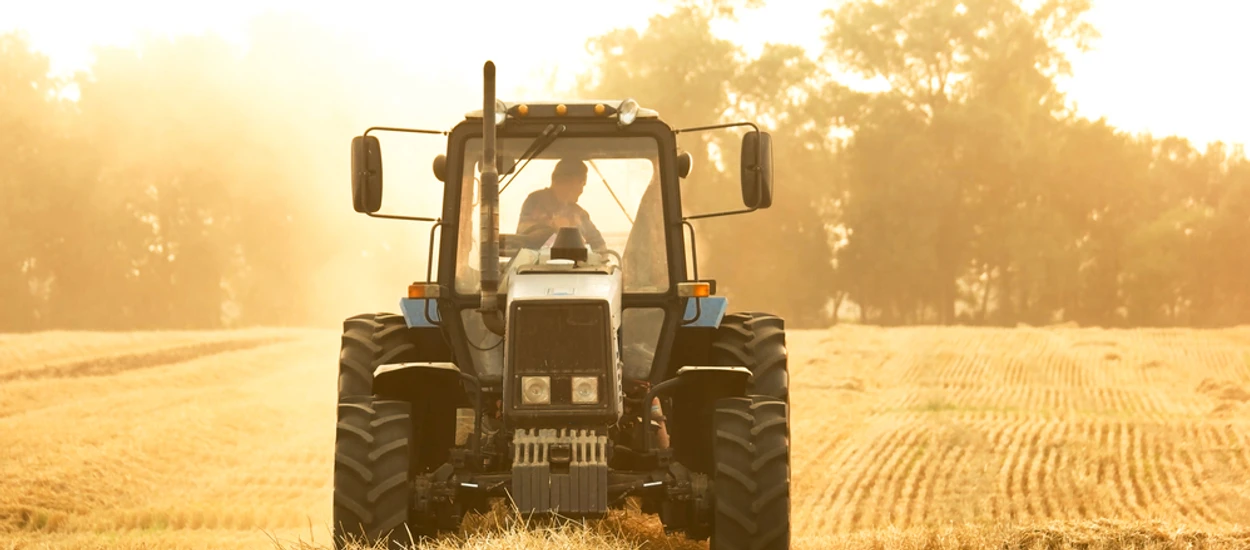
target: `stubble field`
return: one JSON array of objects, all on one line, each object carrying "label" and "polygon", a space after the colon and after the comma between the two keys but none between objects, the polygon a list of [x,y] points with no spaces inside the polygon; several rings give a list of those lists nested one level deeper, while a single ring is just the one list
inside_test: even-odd
[{"label": "stubble field", "polygon": [[[826,331],[792,331],[789,335],[792,394],[792,507],[795,547],[914,548],[1250,548],[1250,328],[1213,331],[1165,330],[902,328],[841,327]],[[329,542],[337,332],[275,329],[243,331],[0,335],[0,548],[325,548]],[[486,548],[696,548],[706,546],[662,535],[657,521],[624,511],[592,526],[546,526],[525,533],[503,509],[469,520],[467,538],[441,540],[438,546]]]}]

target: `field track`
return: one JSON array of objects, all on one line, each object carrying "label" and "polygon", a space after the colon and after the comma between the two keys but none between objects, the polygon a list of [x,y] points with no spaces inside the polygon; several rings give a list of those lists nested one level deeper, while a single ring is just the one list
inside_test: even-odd
[{"label": "field track", "polygon": [[[903,328],[844,327],[789,334],[793,412],[793,510],[796,547],[818,549],[845,542],[853,546],[956,547],[962,539],[1001,547],[1007,538],[1126,536],[1135,541],[1178,544],[1186,537],[1227,537],[1229,548],[1250,546],[1250,328],[1214,331],[1162,330]],[[0,334],[0,548],[275,548],[274,536],[293,549],[311,540],[317,548],[328,542],[337,337],[333,331],[275,330],[197,332]],[[663,538],[654,522],[627,515],[611,519],[615,546],[698,547],[678,538]],[[490,532],[478,536],[479,548],[529,545]]]}]

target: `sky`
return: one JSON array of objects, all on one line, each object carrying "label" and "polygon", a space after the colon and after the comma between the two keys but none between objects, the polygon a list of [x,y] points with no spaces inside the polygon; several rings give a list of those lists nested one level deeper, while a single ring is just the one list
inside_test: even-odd
[{"label": "sky", "polygon": [[[172,35],[214,32],[243,46],[249,19],[266,12],[296,12],[357,41],[378,55],[412,71],[438,74],[442,81],[459,83],[465,92],[480,90],[481,62],[490,58],[499,65],[500,95],[543,96],[548,81],[565,82],[588,61],[586,39],[620,27],[643,28],[651,15],[667,8],[666,0],[591,3],[578,0],[553,0],[522,2],[371,2],[352,5],[286,0],[221,0],[209,3],[127,0],[101,2],[46,0],[38,2],[0,1],[0,32],[19,30],[52,59],[54,71],[66,72],[88,68],[93,44],[129,45],[143,33]],[[1250,3],[1242,0],[1094,0],[1089,19],[1102,34],[1093,51],[1073,58],[1073,77],[1060,83],[1082,115],[1092,118],[1106,117],[1111,124],[1128,131],[1185,136],[1200,145],[1213,140],[1250,144],[1250,79],[1242,69],[1250,60],[1250,35],[1241,28],[1250,17]],[[834,1],[769,0],[764,9],[745,11],[738,23],[721,25],[717,31],[753,52],[767,42],[795,42],[818,54],[825,24],[819,14]],[[476,104],[467,100],[464,111]]]}]

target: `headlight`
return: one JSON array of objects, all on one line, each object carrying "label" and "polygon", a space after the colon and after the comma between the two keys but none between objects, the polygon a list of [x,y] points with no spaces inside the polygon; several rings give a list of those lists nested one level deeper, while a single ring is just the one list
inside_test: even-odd
[{"label": "headlight", "polygon": [[618,121],[619,125],[624,126],[631,124],[635,119],[639,110],[639,105],[634,99],[627,99],[622,102],[618,108]]},{"label": "headlight", "polygon": [[576,404],[595,404],[599,402],[598,387],[598,377],[573,377],[571,382],[572,388],[572,402]]},{"label": "headlight", "polygon": [[531,405],[541,405],[550,403],[550,377],[546,376],[524,376],[521,378],[522,392],[522,400],[524,404]]}]

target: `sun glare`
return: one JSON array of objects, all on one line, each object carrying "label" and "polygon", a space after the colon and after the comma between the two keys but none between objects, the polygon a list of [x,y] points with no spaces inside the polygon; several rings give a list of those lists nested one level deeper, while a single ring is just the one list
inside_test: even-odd
[{"label": "sun glare", "polygon": [[[620,26],[643,28],[651,14],[667,8],[668,4],[659,0],[591,7],[573,0],[559,0],[521,5],[501,2],[477,4],[384,2],[363,10],[282,0],[268,0],[173,4],[146,0],[123,0],[106,3],[58,2],[10,3],[0,8],[1,31],[25,31],[36,48],[50,56],[54,72],[65,73],[90,68],[92,47],[99,45],[133,45],[142,34],[171,35],[214,33],[244,46],[250,19],[271,12],[297,14],[366,45],[369,50],[416,73],[436,74],[445,82],[466,82],[464,90],[473,90],[482,60],[493,59],[501,66],[501,93],[528,96],[548,95],[553,87],[568,88],[572,75],[587,63],[586,39]],[[1220,0],[1197,0],[1179,4],[1157,1],[1103,0],[1095,3],[1089,17],[1102,34],[1093,51],[1073,59],[1074,76],[1061,84],[1084,117],[1104,117],[1125,131],[1183,135],[1200,144],[1214,140],[1250,143],[1250,103],[1244,102],[1245,88],[1239,71],[1229,70],[1250,53],[1250,38],[1237,27],[1250,17],[1250,4]],[[769,2],[764,9],[718,25],[716,31],[754,53],[767,42],[796,42],[814,55],[820,51],[825,24],[820,15],[827,3]]]}]

